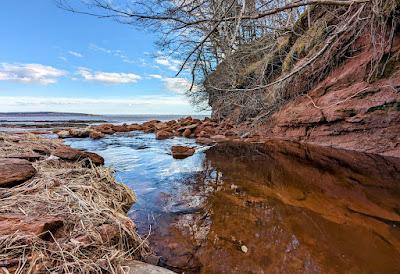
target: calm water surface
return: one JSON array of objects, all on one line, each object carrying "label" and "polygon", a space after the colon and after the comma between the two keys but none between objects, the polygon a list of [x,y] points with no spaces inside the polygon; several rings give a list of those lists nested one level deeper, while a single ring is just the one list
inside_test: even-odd
[{"label": "calm water surface", "polygon": [[[157,141],[153,134],[130,133],[110,136],[100,140],[72,139],[66,141],[74,147],[94,151],[105,157],[106,165],[114,168],[118,179],[134,189],[139,199],[128,214],[135,220],[141,234],[150,234],[149,240],[160,259],[160,264],[178,272],[193,273],[400,273],[400,160],[367,154],[275,141],[261,145],[247,145],[229,144],[210,148],[197,145],[192,140],[179,138]],[[195,155],[183,160],[174,160],[169,153],[172,144],[196,145],[197,151]]]}]

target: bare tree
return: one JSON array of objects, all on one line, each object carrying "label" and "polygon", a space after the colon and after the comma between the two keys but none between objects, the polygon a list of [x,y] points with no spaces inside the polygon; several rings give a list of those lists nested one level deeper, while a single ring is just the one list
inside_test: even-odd
[{"label": "bare tree", "polygon": [[[391,12],[397,9],[398,1],[394,0],[130,0],[57,0],[58,5],[66,10],[114,20],[124,24],[142,26],[160,33],[158,44],[165,52],[181,60],[182,64],[177,75],[183,72],[191,74],[192,84],[189,93],[195,102],[207,100],[221,100],[244,107],[248,107],[250,112],[255,112],[261,108],[270,108],[289,95],[284,90],[302,73],[309,72],[311,82],[324,75],[327,70],[309,69],[318,63],[325,62],[331,66],[340,59],[365,27],[369,24],[377,52],[377,64],[383,55],[382,45],[387,37],[384,28]],[[293,50],[293,46],[303,34],[315,28],[318,35],[303,43],[313,44],[320,43],[319,50],[311,52],[307,50]],[[258,71],[253,73],[242,72],[243,64],[256,63]],[[222,62],[224,75],[218,74],[218,79],[212,75]],[[320,19],[317,15],[322,6],[326,18]],[[306,61],[296,65],[297,59],[306,56]],[[376,73],[375,66],[371,66],[371,74]]]}]

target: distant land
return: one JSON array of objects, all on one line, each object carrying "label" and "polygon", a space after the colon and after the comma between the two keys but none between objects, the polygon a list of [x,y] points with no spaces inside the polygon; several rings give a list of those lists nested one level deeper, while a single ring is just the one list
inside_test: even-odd
[{"label": "distant land", "polygon": [[89,114],[83,113],[75,113],[57,112],[0,112],[0,117],[13,116],[57,116],[78,116],[76,115],[83,116],[100,116],[98,115]]}]

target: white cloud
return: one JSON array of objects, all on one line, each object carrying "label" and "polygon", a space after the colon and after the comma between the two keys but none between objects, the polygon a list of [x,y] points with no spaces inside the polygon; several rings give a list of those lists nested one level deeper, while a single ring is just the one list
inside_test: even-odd
[{"label": "white cloud", "polygon": [[69,54],[76,57],[81,58],[84,56],[80,53],[75,51],[68,51]]},{"label": "white cloud", "polygon": [[92,43],[92,44],[89,45],[89,49],[93,50],[94,51],[102,52],[106,54],[108,54],[121,59],[124,63],[132,64],[136,64],[137,63],[135,60],[131,60],[125,53],[124,51],[120,50],[116,50],[104,48]]},{"label": "white cloud", "polygon": [[176,71],[175,72],[179,71],[181,65],[181,61],[171,58],[167,56],[158,56],[155,60],[156,63],[158,64],[166,67],[172,71]]},{"label": "white cloud", "polygon": [[183,94],[190,89],[191,84],[187,79],[181,78],[163,78],[162,80],[164,83],[165,88],[170,91],[180,94]]},{"label": "white cloud", "polygon": [[36,83],[45,85],[50,84],[56,83],[58,78],[67,75],[65,71],[57,69],[53,67],[40,64],[21,64],[17,63],[13,64],[7,63],[0,63],[0,80],[7,81],[13,81],[25,83]]},{"label": "white cloud", "polygon": [[163,79],[163,76],[158,74],[150,74],[149,77],[155,79]]},{"label": "white cloud", "polygon": [[136,74],[130,73],[105,72],[98,71],[92,72],[91,70],[82,67],[78,69],[78,74],[88,81],[94,81],[112,84],[120,84],[135,83],[139,81],[142,77]]}]

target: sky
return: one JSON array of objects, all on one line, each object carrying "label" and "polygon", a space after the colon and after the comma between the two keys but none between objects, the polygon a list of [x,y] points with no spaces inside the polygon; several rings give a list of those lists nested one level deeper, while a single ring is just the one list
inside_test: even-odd
[{"label": "sky", "polygon": [[97,114],[199,114],[195,107],[191,106],[184,94],[189,84],[188,80],[175,75],[179,67],[180,62],[166,55],[154,45],[157,34],[108,20],[68,12],[57,7],[53,0],[2,0],[0,11],[0,69],[0,112],[45,111],[73,112]]}]

